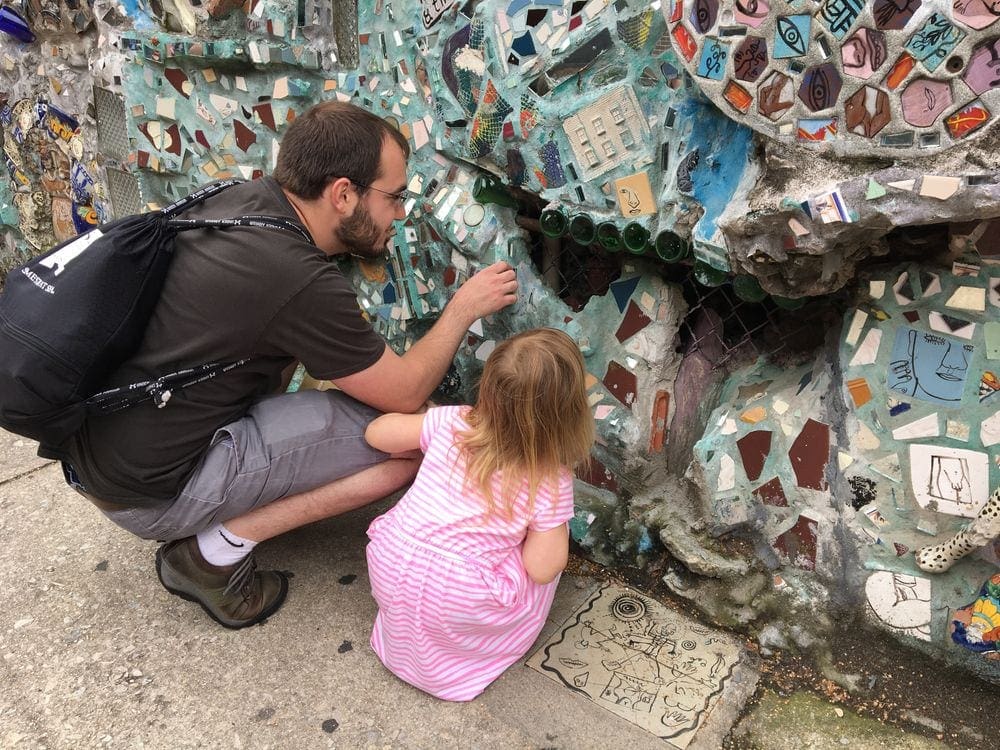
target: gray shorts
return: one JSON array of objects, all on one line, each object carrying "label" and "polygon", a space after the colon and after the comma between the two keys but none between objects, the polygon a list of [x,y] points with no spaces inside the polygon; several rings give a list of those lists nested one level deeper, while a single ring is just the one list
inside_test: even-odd
[{"label": "gray shorts", "polygon": [[181,492],[175,499],[156,506],[102,512],[115,524],[143,538],[162,540],[183,538],[282,498],[320,487],[387,460],[390,455],[370,447],[363,438],[366,426],[381,413],[338,391],[307,390],[266,397],[257,402],[244,417],[217,430],[207,452]]}]

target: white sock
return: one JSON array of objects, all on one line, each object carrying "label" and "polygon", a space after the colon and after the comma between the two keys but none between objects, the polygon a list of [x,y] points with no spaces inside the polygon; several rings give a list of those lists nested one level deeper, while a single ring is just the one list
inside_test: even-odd
[{"label": "white sock", "polygon": [[209,564],[217,566],[226,566],[234,564],[245,558],[256,546],[257,542],[243,538],[233,533],[220,523],[213,526],[197,534],[197,540],[200,551],[203,557]]}]

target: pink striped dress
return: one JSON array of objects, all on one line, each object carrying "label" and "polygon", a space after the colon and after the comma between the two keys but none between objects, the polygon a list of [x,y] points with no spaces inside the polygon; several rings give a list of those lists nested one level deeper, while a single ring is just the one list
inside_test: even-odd
[{"label": "pink striped dress", "polygon": [[512,521],[496,513],[488,515],[482,494],[463,490],[465,466],[455,446],[455,433],[468,428],[463,418],[468,406],[430,408],[423,423],[420,440],[425,456],[413,485],[395,507],[370,523],[367,556],[373,595],[379,607],[370,644],[385,666],[403,680],[446,701],[467,701],[478,695],[507,668],[525,655],[538,635],[550,608],[559,578],[542,586],[530,580],[521,560],[521,546],[528,528],[541,532],[557,527],[573,516],[572,474],[562,469],[556,487],[541,486],[529,514],[526,487],[517,498]]}]

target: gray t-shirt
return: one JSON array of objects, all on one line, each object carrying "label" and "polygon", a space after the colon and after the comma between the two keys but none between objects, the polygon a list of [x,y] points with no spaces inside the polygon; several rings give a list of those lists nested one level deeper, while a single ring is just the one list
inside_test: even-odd
[{"label": "gray t-shirt", "polygon": [[[68,447],[70,458],[88,492],[104,500],[133,505],[147,505],[175,498],[203,455],[216,429],[243,416],[254,400],[279,388],[282,370],[298,359],[314,378],[329,379],[355,374],[377,362],[386,346],[361,315],[354,289],[331,258],[293,232],[251,227],[218,230],[194,230],[178,233],[174,260],[139,350],[112,377],[107,387],[129,384],[208,362],[231,362],[250,355],[256,358],[249,364],[174,394],[162,410],[148,402],[120,413],[89,419]],[[224,218],[255,214],[279,217],[301,222],[274,179],[266,178],[234,186],[185,213],[184,217]]]}]

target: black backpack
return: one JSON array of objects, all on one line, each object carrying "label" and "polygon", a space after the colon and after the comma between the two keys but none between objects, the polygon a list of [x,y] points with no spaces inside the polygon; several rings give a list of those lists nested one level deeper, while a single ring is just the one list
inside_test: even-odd
[{"label": "black backpack", "polygon": [[58,447],[77,430],[88,416],[111,413],[151,399],[162,408],[172,391],[197,383],[244,364],[250,358],[228,363],[209,363],[146,381],[97,393],[111,375],[137,349],[162,288],[173,254],[176,233],[188,229],[257,226],[296,232],[312,244],[307,230],[289,220],[264,216],[248,216],[230,219],[177,219],[179,213],[239,182],[233,179],[209,185],[156,212],[122,218],[64,242],[9,273],[0,296],[0,427],[40,442],[39,455],[61,459]]}]

